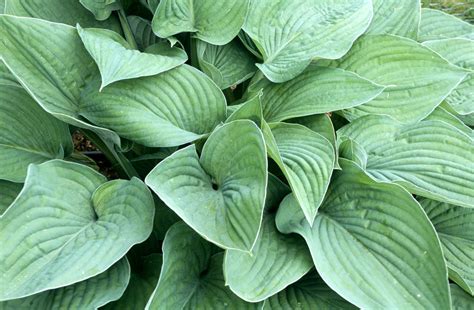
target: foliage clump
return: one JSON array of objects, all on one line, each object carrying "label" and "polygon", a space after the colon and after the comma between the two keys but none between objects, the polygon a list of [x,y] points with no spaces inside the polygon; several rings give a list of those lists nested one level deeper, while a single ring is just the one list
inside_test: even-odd
[{"label": "foliage clump", "polygon": [[[0,0],[0,26],[0,309],[99,309],[226,309],[310,309],[325,308],[466,309],[474,304],[474,25],[432,8],[421,8],[420,0],[298,0],[290,1],[256,0],[217,1],[213,0]],[[70,134],[79,131],[105,156],[121,179],[110,180],[97,171],[102,163],[74,149]]]}]

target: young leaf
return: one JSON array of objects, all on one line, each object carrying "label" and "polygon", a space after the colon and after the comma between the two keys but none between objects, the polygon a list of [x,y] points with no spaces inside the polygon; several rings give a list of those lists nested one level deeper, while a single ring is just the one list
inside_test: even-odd
[{"label": "young leaf", "polygon": [[224,277],[222,271],[223,253],[213,254],[214,250],[211,244],[205,241],[183,222],[179,222],[172,226],[168,232],[163,243],[163,264],[159,281],[157,286],[145,309],[149,310],[160,309],[195,309],[200,306],[205,309],[213,308],[259,309],[261,305],[247,303],[236,296],[225,286]]},{"label": "young leaf", "polygon": [[82,93],[80,114],[90,121],[115,131],[123,137],[146,146],[155,147],[168,147],[177,146],[197,140],[207,135],[221,122],[225,120],[226,114],[226,106],[225,97],[215,84],[204,74],[198,70],[188,65],[183,65],[156,76],[117,82],[105,88],[101,93],[97,92],[99,81],[90,84],[87,90]]},{"label": "young leaf", "polygon": [[250,251],[255,243],[261,225],[267,182],[267,163],[264,140],[262,134],[256,125],[248,120],[238,120],[225,124],[214,131],[205,143],[199,159],[194,144],[178,151],[161,162],[154,169],[146,178],[145,182],[160,198],[169,207],[189,225],[206,239],[224,248],[246,251]]},{"label": "young leaf", "polygon": [[83,281],[67,286],[43,292],[24,298],[0,302],[0,310],[34,309],[96,309],[110,302],[119,298],[124,293],[125,289],[129,283],[130,275],[130,267],[126,258],[123,258],[101,274]]},{"label": "young leaf", "polygon": [[242,45],[239,41],[234,40],[227,44],[222,46],[217,46],[198,40],[196,43],[197,55],[199,62],[199,66],[221,89],[225,89],[234,85],[236,85],[248,79],[253,75],[257,68],[254,65],[254,58]]},{"label": "young leaf", "polygon": [[395,182],[407,188],[410,192],[434,199],[439,199],[454,204],[467,207],[474,207],[474,167],[472,159],[474,158],[474,143],[470,137],[444,122],[436,121],[423,121],[417,124],[405,125],[385,116],[367,116],[356,120],[338,131],[339,138],[347,137],[358,143],[368,154],[366,171],[371,176],[382,181]]},{"label": "young leaf", "polygon": [[464,115],[469,114],[474,112],[474,40],[471,40],[460,38],[450,39],[427,41],[422,44],[431,49],[455,65],[456,65],[472,71],[453,92],[446,98],[446,102],[457,112]]},{"label": "young leaf", "polygon": [[449,277],[467,292],[471,295],[474,295],[474,270],[471,265],[474,261],[474,210],[456,206],[445,203],[427,199],[422,199],[420,203],[433,224],[439,236],[441,242],[449,273]]},{"label": "young leaf", "polygon": [[159,278],[162,262],[162,254],[152,254],[141,258],[134,266],[133,263],[129,282],[127,288],[120,299],[106,305],[102,310],[121,310],[140,309],[144,309],[153,291],[157,284]]},{"label": "young leaf", "polygon": [[251,302],[259,302],[277,293],[282,290],[290,284],[298,280],[313,267],[311,256],[304,242],[300,237],[293,235],[284,235],[277,231],[275,224],[275,216],[271,214],[265,214],[259,236],[251,254],[240,251],[232,250],[227,250],[224,260],[224,271],[226,283],[234,293],[244,300]]},{"label": "young leaf", "polygon": [[341,1],[331,0],[320,1],[312,0],[275,1],[271,0],[251,1],[249,12],[243,28],[252,39],[258,47],[264,58],[263,64],[256,64],[269,80],[276,83],[280,83],[293,79],[302,72],[310,63],[313,58],[319,58],[336,59],[342,57],[350,48],[353,43],[368,27],[372,18],[372,4],[370,0],[345,0]]},{"label": "young leaf", "polygon": [[342,171],[337,171],[322,207],[319,211],[312,228],[305,220],[293,195],[287,196],[280,206],[277,216],[277,225],[279,230],[285,233],[296,232],[304,237],[310,249],[317,270],[326,283],[339,294],[359,308],[393,308],[397,309],[420,308],[449,309],[450,303],[447,273],[439,240],[430,222],[416,200],[400,186],[387,183],[377,183],[370,178],[353,162],[341,159]]},{"label": "young leaf", "polygon": [[165,41],[160,46],[159,53],[156,54],[144,53],[132,49],[126,41],[121,36],[114,32],[102,29],[84,29],[77,25],[79,35],[89,53],[94,59],[100,71],[102,79],[101,90],[108,85],[117,81],[142,77],[151,76],[167,71],[180,65],[187,61],[187,56],[185,52],[179,48],[169,46]]},{"label": "young leaf", "polygon": [[80,38],[75,28],[64,24],[54,23],[34,18],[20,17],[5,15],[0,15],[0,55],[9,69],[30,94],[40,105],[46,111],[60,120],[72,125],[94,131],[105,140],[112,144],[120,145],[120,138],[113,132],[107,129],[88,124],[80,115],[81,94],[85,87],[90,84],[92,80],[97,79],[99,75],[96,65],[84,47]]},{"label": "young leaf", "polygon": [[79,0],[80,3],[88,10],[93,13],[96,19],[101,21],[108,19],[113,11],[120,9],[120,1],[114,0]]},{"label": "young leaf", "polygon": [[151,234],[154,208],[151,194],[143,183],[135,178],[130,181],[118,180],[107,182],[104,176],[85,166],[58,160],[54,160],[38,165],[30,165],[24,187],[17,198],[0,218],[0,282],[9,284],[0,291],[0,300],[15,299],[82,281],[105,271],[128,251],[132,245],[143,241]]},{"label": "young leaf", "polygon": [[0,189],[1,187],[0,196],[0,217],[4,212],[15,199],[21,190],[23,186],[23,184],[10,182],[8,181],[0,180]]},{"label": "young leaf", "polygon": [[312,224],[321,203],[327,190],[335,162],[335,152],[330,142],[322,136],[303,126],[298,124],[277,123],[268,125],[264,122],[263,131],[269,155],[278,165],[284,174],[289,183],[292,190],[309,223]]},{"label": "young leaf", "polygon": [[314,269],[306,275],[299,281],[289,286],[284,290],[273,296],[265,300],[263,310],[277,309],[348,309],[355,309],[357,308],[349,303],[328,287]]},{"label": "young leaf", "polygon": [[417,39],[418,29],[420,21],[420,14],[421,7],[420,0],[407,0],[403,1],[395,0],[372,0],[374,9],[374,16],[370,26],[366,33],[371,34],[392,34],[410,38],[415,40]]},{"label": "young leaf", "polygon": [[247,119],[251,120],[260,127],[263,118],[262,109],[260,100],[262,93],[260,92],[252,98],[237,107],[235,111],[234,110],[228,118],[227,117],[226,123],[233,122],[231,121],[242,119]]},{"label": "young leaf", "polygon": [[38,164],[56,158],[63,158],[72,153],[73,147],[68,127],[65,123],[59,121],[46,112],[19,86],[3,84],[0,80],[0,163],[0,179],[3,179],[15,182],[23,182],[26,176],[27,168],[29,164],[33,163]]},{"label": "young leaf", "polygon": [[449,63],[429,49],[416,42],[409,39],[391,35],[368,35],[357,41],[349,53],[340,60],[333,61],[331,65],[356,73],[379,84],[387,86],[383,93],[368,103],[345,112],[345,116],[350,120],[369,114],[384,114],[404,122],[416,122],[424,118],[434,110],[466,76],[468,72]]},{"label": "young leaf", "polygon": [[261,99],[263,109],[264,117],[267,122],[277,122],[292,118],[324,113],[344,109],[351,108],[369,102],[381,94],[385,87],[374,83],[351,72],[333,68],[327,68],[314,65],[310,65],[302,74],[288,82],[277,84],[273,84],[266,80],[259,81],[251,86],[253,90],[258,91],[263,88],[263,95]]},{"label": "young leaf", "polygon": [[474,39],[474,26],[456,17],[437,10],[423,8],[421,11],[421,19],[418,36],[418,41],[422,42],[430,40],[435,40],[453,38],[461,38]]},{"label": "young leaf", "polygon": [[80,4],[78,0],[6,0],[7,4],[5,14],[26,17],[32,17],[50,21],[74,26],[78,23],[85,27],[93,27],[109,29],[120,33],[122,31],[118,20],[116,17],[112,17],[104,21],[97,21],[91,13]]},{"label": "young leaf", "polygon": [[246,16],[250,0],[219,1],[209,0],[192,1],[182,0],[161,0],[155,13],[152,23],[153,30],[158,37],[166,38],[182,32],[192,32],[196,38],[214,45],[223,45],[229,43],[239,33]]}]

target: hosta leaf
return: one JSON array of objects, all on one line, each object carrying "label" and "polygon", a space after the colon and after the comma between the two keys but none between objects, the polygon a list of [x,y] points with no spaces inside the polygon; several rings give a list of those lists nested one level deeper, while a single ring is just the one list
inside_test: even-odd
[{"label": "hosta leaf", "polygon": [[120,7],[120,3],[116,0],[79,0],[80,3],[88,10],[92,13],[93,13],[96,19],[99,20],[106,20],[111,14],[114,10],[118,10]]},{"label": "hosta leaf", "polygon": [[84,121],[80,114],[80,103],[82,90],[100,75],[93,60],[83,46],[82,42],[75,28],[70,26],[32,18],[0,15],[0,55],[7,66],[19,81],[44,110],[61,120],[77,127],[89,129],[97,133],[105,140],[114,144],[120,145],[120,138],[110,130],[94,126]]},{"label": "hosta leaf", "polygon": [[3,62],[1,58],[0,59],[0,84],[4,84],[8,85],[17,86],[21,87],[21,86],[13,75]]},{"label": "hosta leaf", "polygon": [[153,233],[156,237],[156,239],[160,240],[164,240],[167,231],[172,225],[180,220],[180,218],[158,198],[154,194],[155,206],[155,213]]},{"label": "hosta leaf", "polygon": [[110,29],[120,33],[122,32],[121,27],[116,17],[112,17],[105,21],[97,21],[91,13],[80,4],[78,0],[6,0],[7,5],[6,7],[5,14],[27,17],[32,17],[47,20],[53,22],[62,23],[74,26],[78,23],[85,27],[93,27]]},{"label": "hosta leaf", "polygon": [[284,235],[277,231],[275,224],[275,216],[271,214],[266,214],[264,218],[259,236],[251,254],[240,251],[232,250],[227,250],[224,262],[224,271],[226,283],[234,293],[243,299],[252,302],[256,302],[261,301],[275,294],[299,279],[313,267],[311,256],[304,242],[300,237],[293,235]]},{"label": "hosta leaf", "polygon": [[474,133],[472,129],[461,121],[457,116],[451,113],[445,109],[443,107],[439,106],[424,120],[428,121],[429,120],[440,121],[444,122],[454,127],[474,139]]},{"label": "hosta leaf", "polygon": [[228,43],[237,35],[241,28],[246,16],[250,0],[219,1],[209,0],[192,1],[182,0],[161,0],[155,13],[152,23],[153,30],[159,37],[166,38],[175,34],[183,32],[194,32],[194,37],[214,45],[223,45]]},{"label": "hosta leaf", "polygon": [[160,53],[156,54],[143,53],[132,49],[126,41],[121,36],[114,32],[102,29],[84,29],[78,26],[78,32],[86,48],[97,64],[102,77],[101,91],[106,86],[117,81],[155,75],[167,71],[184,63],[187,61],[187,55],[182,49],[170,47],[165,41],[160,46]]},{"label": "hosta leaf", "polygon": [[258,47],[264,58],[263,64],[256,64],[269,80],[278,83],[290,80],[300,74],[310,63],[313,58],[337,59],[344,55],[350,48],[353,43],[368,27],[372,18],[372,4],[370,0],[345,0],[341,1],[331,0],[322,1],[312,0],[283,1],[263,0],[251,1],[249,12],[243,29],[253,40]]},{"label": "hosta leaf", "polygon": [[206,142],[199,159],[194,145],[181,149],[158,164],[155,168],[146,178],[146,184],[176,213],[189,225],[206,239],[222,247],[246,251],[250,251],[255,243],[261,223],[267,182],[267,164],[264,140],[261,132],[253,122],[246,120],[236,120],[220,127],[213,132]]},{"label": "hosta leaf", "polygon": [[3,14],[5,9],[5,1],[7,0],[0,0],[0,14]]},{"label": "hosta leaf", "polygon": [[338,136],[351,138],[364,148],[368,155],[367,166],[366,170],[369,175],[380,180],[398,183],[412,192],[429,198],[436,199],[467,207],[474,207],[474,146],[473,141],[470,137],[449,125],[439,121],[423,121],[417,124],[405,125],[384,116],[365,116],[338,130]]},{"label": "hosta leaf", "polygon": [[336,143],[336,135],[334,127],[330,116],[326,114],[316,114],[314,115],[306,116],[288,120],[288,122],[300,124],[304,126],[321,135],[329,141],[330,141],[334,149],[335,153],[335,162],[336,168],[338,165],[337,161],[338,155]]},{"label": "hosta leaf", "polygon": [[4,212],[15,199],[21,190],[23,186],[23,184],[10,182],[4,180],[0,180],[0,217]]},{"label": "hosta leaf", "polygon": [[264,80],[257,83],[251,86],[254,91],[263,88],[263,95],[261,99],[265,120],[268,122],[276,122],[292,118],[324,113],[358,106],[374,99],[383,92],[384,86],[378,85],[351,72],[333,68],[328,68],[312,65],[307,68],[302,74],[292,80],[285,83],[278,84],[274,84]]},{"label": "hosta leaf", "polygon": [[421,19],[418,36],[418,41],[422,42],[430,40],[434,40],[452,38],[463,38],[474,39],[474,26],[452,15],[447,14],[441,11],[424,8],[421,11]]},{"label": "hosta leaf", "polygon": [[216,125],[225,120],[226,108],[225,97],[213,82],[204,74],[198,70],[188,65],[183,65],[156,76],[117,82],[107,87],[99,94],[96,90],[98,86],[91,84],[81,100],[81,115],[92,122],[113,130],[123,137],[144,145],[152,147],[169,147],[181,145],[201,138],[211,132]]},{"label": "hosta leaf", "polygon": [[24,187],[21,193],[0,218],[0,283],[8,283],[0,292],[0,300],[13,299],[72,284],[89,278],[103,272],[124,255],[132,245],[144,241],[151,233],[154,208],[151,194],[143,183],[135,178],[130,181],[118,180],[107,182],[104,176],[85,166],[58,160],[54,160],[38,165],[30,165]]},{"label": "hosta leaf", "polygon": [[63,158],[73,152],[73,146],[68,127],[67,125],[54,118],[40,107],[20,86],[0,84],[0,163],[0,179],[4,179],[15,182],[23,182],[26,176],[27,168],[30,163],[40,163],[57,158]]},{"label": "hosta leaf", "polygon": [[225,89],[233,85],[237,85],[251,77],[256,70],[254,63],[254,58],[242,45],[238,40],[234,40],[227,44],[222,46],[216,46],[199,40],[196,42],[197,54],[200,68],[222,89]]},{"label": "hosta leaf", "polygon": [[130,267],[125,257],[113,265],[106,271],[96,276],[72,285],[39,293],[25,298],[17,299],[4,302],[0,302],[0,310],[37,309],[96,309],[110,302],[119,298],[124,292],[130,278]]},{"label": "hosta leaf", "polygon": [[266,310],[273,309],[275,310],[296,309],[355,309],[355,307],[343,299],[335,292],[330,289],[319,276],[316,271],[313,270],[306,275],[299,281],[291,285],[281,292],[265,300],[263,309]]},{"label": "hosta leaf", "polygon": [[452,309],[455,310],[464,310],[468,309],[471,310],[474,303],[474,297],[469,295],[455,284],[450,284],[450,288],[452,301]]},{"label": "hosta leaf", "polygon": [[474,271],[473,267],[474,257],[474,210],[427,199],[422,199],[420,203],[433,224],[439,236],[443,249],[449,273],[449,277],[470,294],[474,296]]},{"label": "hosta leaf", "polygon": [[151,25],[149,21],[138,16],[132,16],[127,17],[128,22],[135,39],[138,47],[140,50],[144,50],[151,45],[157,43],[162,40],[155,35],[152,30]]},{"label": "hosta leaf", "polygon": [[341,159],[342,172],[336,171],[323,205],[317,215],[313,227],[308,224],[299,210],[298,205],[293,195],[287,196],[280,206],[277,216],[277,225],[279,230],[286,233],[293,232],[301,234],[305,239],[309,247],[317,270],[326,283],[344,298],[360,308],[392,308],[396,309],[419,308],[449,309],[450,303],[447,273],[440,244],[432,225],[419,205],[410,194],[397,185],[386,183],[377,183],[364,174],[362,170],[351,161]]},{"label": "hosta leaf", "polygon": [[263,60],[262,56],[259,51],[258,48],[249,36],[242,30],[241,30],[238,35],[238,36],[240,40],[247,49],[249,51],[257,58],[260,60]]},{"label": "hosta leaf", "polygon": [[251,120],[260,126],[263,118],[262,109],[260,99],[262,94],[259,93],[253,97],[239,106],[236,110],[232,112],[226,121],[227,123],[235,120],[242,119],[247,119]]},{"label": "hosta leaf", "polygon": [[368,155],[361,145],[360,145],[355,141],[346,137],[339,140],[339,152],[341,157],[352,161],[356,164],[363,169],[366,169],[367,163],[367,159]]},{"label": "hosta leaf", "polygon": [[403,1],[393,0],[372,0],[374,8],[374,16],[367,33],[372,34],[392,34],[410,38],[416,40],[420,21],[420,11],[421,9],[420,0],[407,0]]},{"label": "hosta leaf", "polygon": [[454,91],[446,98],[446,102],[458,113],[466,115],[474,112],[474,40],[459,38],[450,39],[427,41],[422,44],[433,50],[452,63],[456,65],[472,71]]},{"label": "hosta leaf", "polygon": [[330,65],[354,72],[379,84],[387,86],[383,93],[368,103],[345,112],[346,117],[351,120],[367,114],[385,114],[404,122],[415,122],[421,120],[432,112],[467,75],[466,71],[451,64],[432,51],[418,43],[409,39],[391,35],[368,35],[357,41],[349,53],[341,59],[331,63]]},{"label": "hosta leaf", "polygon": [[130,276],[130,280],[127,288],[119,300],[108,304],[102,310],[121,310],[144,309],[152,293],[155,288],[159,278],[162,262],[162,254],[152,254],[141,258],[141,260],[135,264],[132,264],[132,268]]},{"label": "hosta leaf", "polygon": [[236,296],[225,286],[224,277],[222,270],[223,252],[215,254],[212,245],[194,233],[192,229],[181,221],[172,226],[166,236],[163,246],[163,264],[159,281],[145,309],[194,309],[198,308],[208,309],[212,308],[259,309],[259,304],[253,304],[247,303]]},{"label": "hosta leaf", "polygon": [[335,152],[330,142],[322,136],[303,126],[298,124],[277,123],[268,125],[265,123],[263,127],[263,131],[268,150],[269,155],[278,165],[284,174],[303,211],[308,222],[312,224],[318,208],[322,201],[329,184],[335,160]]}]

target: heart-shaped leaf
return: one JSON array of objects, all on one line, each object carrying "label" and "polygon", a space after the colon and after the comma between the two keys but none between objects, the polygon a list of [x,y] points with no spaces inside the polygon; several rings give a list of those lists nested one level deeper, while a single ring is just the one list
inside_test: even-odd
[{"label": "heart-shaped leaf", "polygon": [[264,140],[262,134],[256,125],[248,120],[237,120],[225,124],[214,131],[204,145],[200,159],[197,155],[195,145],[189,146],[176,152],[158,164],[146,178],[145,182],[165,203],[189,225],[206,239],[222,247],[250,252],[255,242],[261,225],[267,182],[267,163]]},{"label": "heart-shaped leaf", "polygon": [[214,254],[215,248],[199,236],[188,226],[181,221],[170,228],[163,243],[163,264],[159,281],[145,309],[195,309],[199,307],[206,309],[215,308],[219,309],[231,307],[238,309],[259,309],[261,305],[247,303],[236,296],[224,284],[224,276],[222,270],[223,258],[224,256],[222,252]]},{"label": "heart-shaped leaf", "polygon": [[0,283],[9,283],[0,290],[0,301],[24,297],[47,290],[69,285],[89,278],[106,270],[126,253],[132,245],[143,241],[151,234],[154,209],[152,196],[144,184],[135,178],[130,181],[118,180],[107,182],[104,176],[85,166],[58,160],[54,160],[38,165],[30,165],[24,187],[18,197],[0,218]]},{"label": "heart-shaped leaf", "polygon": [[0,84],[0,179],[4,179],[15,182],[23,182],[26,176],[27,168],[30,163],[40,163],[57,158],[63,158],[73,152],[73,147],[72,142],[67,124],[59,121],[43,110],[20,86]]},{"label": "heart-shaped leaf", "polygon": [[34,18],[0,15],[0,54],[9,69],[30,94],[40,105],[45,110],[60,120],[78,127],[94,131],[106,141],[112,144],[120,145],[120,137],[110,130],[98,127],[84,121],[80,114],[80,106],[81,94],[85,87],[90,84],[92,80],[100,78],[96,65],[84,47],[80,38],[75,28],[64,24],[60,24]]},{"label": "heart-shaped leaf", "polygon": [[422,42],[430,40],[435,40],[453,38],[463,38],[474,39],[474,26],[452,15],[450,15],[438,10],[423,8],[421,11],[421,18],[418,36],[418,41]]},{"label": "heart-shaped leaf", "polygon": [[417,39],[421,10],[420,0],[407,0],[403,1],[395,0],[372,0],[374,9],[374,16],[370,26],[366,33],[371,34],[392,34],[410,38],[415,40]]},{"label": "heart-shaped leaf", "polygon": [[216,45],[223,45],[228,43],[237,35],[241,28],[246,16],[250,0],[219,1],[209,0],[192,1],[182,0],[161,0],[155,13],[152,23],[153,31],[160,37],[165,38],[183,32],[193,32],[195,37],[203,41]]},{"label": "heart-shaped leaf", "polygon": [[420,308],[449,309],[450,303],[447,272],[440,244],[432,225],[420,206],[410,194],[398,185],[375,182],[351,161],[340,159],[342,171],[336,171],[324,203],[317,215],[313,227],[305,220],[293,195],[287,196],[280,206],[277,216],[277,225],[279,230],[285,233],[296,232],[304,237],[310,249],[316,269],[327,284],[339,294],[359,308],[393,308],[397,309]]},{"label": "heart-shaped leaf", "polygon": [[264,122],[263,131],[264,135],[270,157],[276,162],[284,174],[289,183],[292,190],[309,223],[312,224],[315,216],[327,190],[334,166],[335,158],[335,152],[330,142],[322,136],[311,130],[301,125],[297,124],[277,123],[268,125]]},{"label": "heart-shaped leaf", "polygon": [[120,9],[120,1],[114,0],[78,0],[82,5],[94,15],[97,20],[104,20],[108,19],[113,11]]},{"label": "heart-shaped leaf", "polygon": [[251,2],[249,12],[243,28],[256,44],[263,56],[265,62],[257,65],[267,78],[273,82],[279,83],[287,81],[297,76],[309,65],[313,58],[337,59],[343,56],[350,48],[353,43],[368,27],[372,18],[372,4],[370,0],[327,0],[323,1],[315,0],[304,1],[300,0],[286,1],[260,0]]},{"label": "heart-shaped leaf", "polygon": [[101,93],[97,93],[98,85],[90,84],[88,90],[84,92],[81,101],[81,110],[80,114],[92,122],[113,130],[123,137],[150,147],[169,147],[181,145],[202,138],[211,132],[217,124],[225,120],[226,114],[226,104],[225,97],[215,84],[204,74],[198,70],[188,65],[183,65],[156,76],[117,82],[107,87]]},{"label": "heart-shaped leaf", "polygon": [[110,29],[115,31],[121,33],[121,27],[117,18],[113,17],[104,21],[97,21],[91,13],[80,4],[78,0],[5,0],[9,2],[5,10],[5,14],[26,17],[32,17],[50,21],[74,26],[78,23],[85,27],[93,27]]},{"label": "heart-shaped leaf", "polygon": [[128,310],[132,308],[135,309],[144,309],[158,282],[162,263],[162,254],[151,254],[141,258],[134,265],[132,262],[132,268],[129,282],[127,288],[119,300],[108,304],[102,310]]},{"label": "heart-shaped leaf", "polygon": [[284,290],[265,300],[263,310],[277,309],[341,309],[356,309],[356,308],[338,295],[337,293],[330,289],[317,273],[317,272],[313,270],[306,275],[299,281],[289,286]]},{"label": "heart-shaped leaf", "polygon": [[368,154],[366,171],[371,176],[382,181],[395,182],[407,188],[410,192],[434,199],[439,199],[454,204],[467,207],[474,207],[474,167],[473,163],[474,153],[474,144],[471,138],[450,125],[439,121],[423,121],[417,124],[405,125],[385,116],[367,116],[356,120],[338,131],[339,138],[347,137],[357,142]]},{"label": "heart-shaped leaf", "polygon": [[286,235],[279,233],[275,225],[275,216],[270,213],[264,216],[259,236],[255,245],[250,254],[241,251],[233,250],[227,250],[224,261],[224,271],[226,283],[234,293],[244,300],[251,302],[259,302],[277,293],[282,290],[290,284],[297,281],[313,267],[311,256],[304,242],[300,237],[293,235]]},{"label": "heart-shaped leaf", "polygon": [[254,65],[254,58],[242,45],[238,40],[234,40],[227,44],[222,46],[217,46],[198,40],[196,44],[198,58],[200,67],[221,89],[225,89],[231,86],[239,84],[252,76],[257,69]]},{"label": "heart-shaped leaf", "polygon": [[383,93],[368,103],[345,112],[345,116],[350,120],[368,114],[385,114],[404,122],[416,122],[426,117],[457,87],[466,76],[468,72],[451,64],[429,49],[414,41],[409,39],[391,35],[368,35],[357,41],[349,53],[339,60],[333,61],[330,65],[354,72],[379,84],[387,86]]},{"label": "heart-shaped leaf", "polygon": [[277,84],[272,83],[266,80],[262,80],[251,85],[252,90],[258,91],[263,88],[263,95],[261,99],[263,109],[264,117],[267,122],[276,122],[292,118],[324,113],[344,109],[355,107],[368,102],[372,100],[382,93],[385,87],[374,83],[351,72],[333,68],[327,68],[314,65],[310,65],[302,74],[288,82]]},{"label": "heart-shaped leaf", "polygon": [[1,187],[0,196],[0,217],[4,212],[15,199],[21,190],[23,186],[23,184],[0,180],[0,189]]},{"label": "heart-shaped leaf", "polygon": [[422,199],[420,203],[433,224],[439,236],[448,268],[450,278],[471,295],[474,295],[474,270],[471,265],[474,261],[474,210],[456,206],[445,203],[427,199]]},{"label": "heart-shaped leaf", "polygon": [[184,63],[188,60],[185,52],[178,48],[169,46],[165,41],[160,46],[159,53],[155,54],[143,53],[132,49],[126,41],[119,35],[115,32],[103,29],[84,29],[77,25],[78,32],[86,48],[97,64],[101,74],[102,79],[101,90],[108,85],[117,81],[155,75],[167,71]]},{"label": "heart-shaped leaf", "polygon": [[427,41],[422,44],[431,49],[452,63],[456,65],[472,71],[454,91],[446,98],[446,102],[457,112],[464,115],[469,114],[474,112],[474,40],[460,38],[450,39]]},{"label": "heart-shaped leaf", "polygon": [[110,302],[119,298],[124,293],[125,289],[129,283],[130,275],[130,267],[125,257],[116,263],[104,272],[96,276],[75,284],[47,291],[24,298],[12,300],[4,302],[0,302],[0,310],[37,309],[96,309]]}]

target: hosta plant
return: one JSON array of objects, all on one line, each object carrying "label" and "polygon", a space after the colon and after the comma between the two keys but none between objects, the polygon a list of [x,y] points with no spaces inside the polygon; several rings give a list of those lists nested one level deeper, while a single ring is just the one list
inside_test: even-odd
[{"label": "hosta plant", "polygon": [[[191,0],[0,0],[0,18],[0,309],[344,309],[469,309],[474,305],[474,26],[455,17],[433,9],[421,9],[420,0]],[[71,136],[78,133],[97,148],[88,153],[73,144]]]}]

